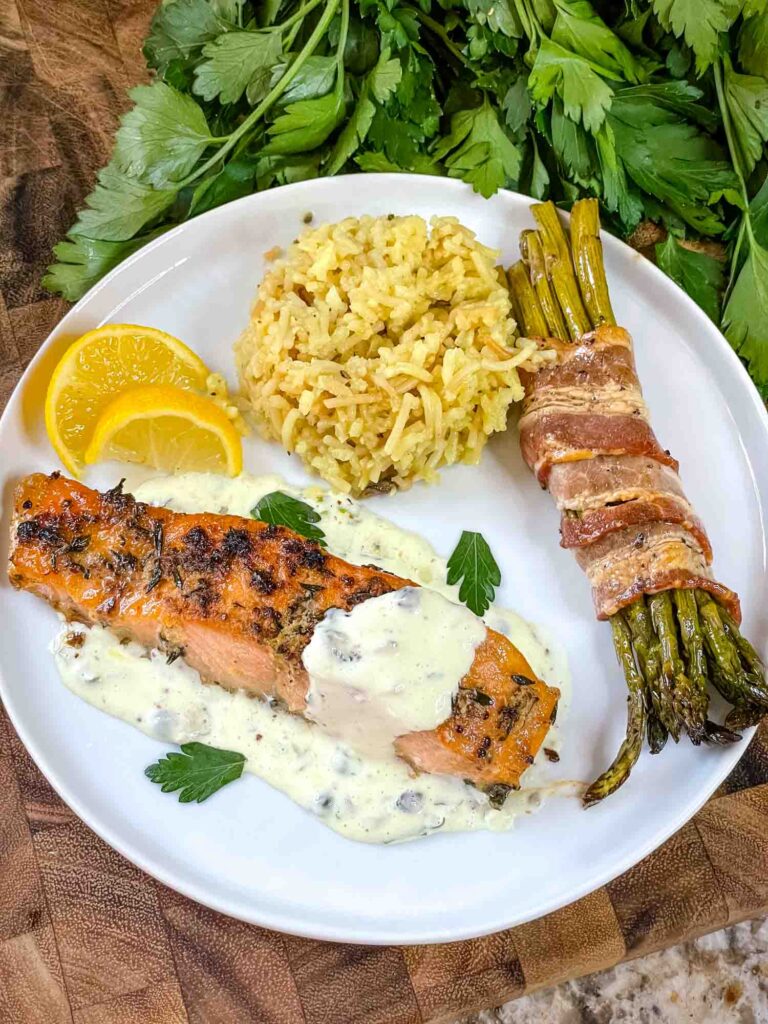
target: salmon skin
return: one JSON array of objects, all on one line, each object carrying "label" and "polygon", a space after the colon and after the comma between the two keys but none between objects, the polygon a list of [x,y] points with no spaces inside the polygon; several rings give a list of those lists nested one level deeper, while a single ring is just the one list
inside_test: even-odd
[{"label": "salmon skin", "polygon": [[[9,574],[12,586],[40,595],[70,619],[104,626],[121,636],[184,658],[208,682],[276,699],[292,713],[304,713],[309,680],[300,657],[318,623],[330,607],[348,611],[361,602],[415,583],[371,566],[361,567],[345,562],[287,528],[231,515],[183,514],[141,503],[117,486],[103,494],[54,473],[28,475],[15,489]],[[396,752],[417,770],[455,775],[475,783],[499,803],[533,761],[555,717],[559,692],[537,678],[524,657],[508,639],[489,628],[453,703],[451,716],[434,730],[410,733],[397,739]]]}]

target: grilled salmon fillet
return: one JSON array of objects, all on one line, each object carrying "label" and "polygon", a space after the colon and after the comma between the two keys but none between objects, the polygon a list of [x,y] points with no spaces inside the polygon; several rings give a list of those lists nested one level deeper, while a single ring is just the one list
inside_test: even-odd
[{"label": "grilled salmon fillet", "polygon": [[[102,494],[55,473],[30,475],[19,483],[14,498],[9,575],[12,586],[40,595],[70,619],[108,627],[118,635],[184,658],[208,682],[278,699],[293,713],[304,712],[309,681],[300,656],[328,608],[350,609],[361,602],[415,583],[371,566],[361,567],[345,562],[287,528],[235,516],[208,514],[182,514],[136,501],[119,486]],[[451,716],[434,730],[410,733],[397,739],[396,752],[419,771],[458,775],[501,799],[531,764],[555,716],[560,691],[537,679],[524,657],[507,638],[489,629],[455,698]]]}]

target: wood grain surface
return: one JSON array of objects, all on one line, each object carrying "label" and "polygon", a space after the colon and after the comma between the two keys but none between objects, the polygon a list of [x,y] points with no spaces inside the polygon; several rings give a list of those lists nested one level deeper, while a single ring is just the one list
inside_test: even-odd
[{"label": "wood grain surface", "polygon": [[[0,1024],[423,1024],[455,1017],[767,911],[768,907],[768,730],[761,730],[724,786],[696,817],[659,850],[610,885],[541,920],[484,939],[441,946],[381,949],[316,942],[265,931],[209,911],[153,881],[108,847],[71,813],[40,775],[0,709]],[[126,105],[125,90],[145,73],[139,49],[155,0],[0,0],[0,408],[39,345],[67,307],[41,290],[39,281],[51,254],[109,151],[118,116]]]}]

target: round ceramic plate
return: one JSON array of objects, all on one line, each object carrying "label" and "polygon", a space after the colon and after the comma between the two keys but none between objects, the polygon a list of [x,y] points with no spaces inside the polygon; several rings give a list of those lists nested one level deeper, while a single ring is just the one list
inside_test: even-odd
[{"label": "round ceramic plate", "polygon": [[[160,881],[215,909],[263,926],[323,939],[371,943],[414,943],[475,937],[543,915],[589,892],[630,867],[683,825],[729,772],[748,742],[725,749],[695,749],[686,741],[640,760],[629,783],[605,803],[584,812],[575,797],[557,797],[509,833],[446,834],[395,846],[369,846],[343,839],[254,776],[225,789],[203,805],[182,805],[145,779],[143,769],[167,748],[77,699],[60,683],[46,645],[58,626],[54,611],[32,595],[12,592],[4,573],[0,593],[2,698],[25,744],[61,797],[107,842]],[[178,336],[234,383],[232,343],[245,324],[267,251],[291,243],[310,211],[316,223],[365,214],[455,215],[509,263],[517,257],[518,232],[532,224],[528,198],[505,192],[485,201],[462,183],[436,177],[363,175],[299,183],[236,201],[171,231],[122,264],[77,304],[45,342],[10,401],[0,426],[3,508],[2,543],[6,546],[12,486],[20,475],[58,467],[43,426],[43,393],[54,362],[68,342],[91,327],[111,321],[154,325]],[[655,267],[617,240],[605,237],[607,271],[618,320],[633,332],[639,369],[657,435],[679,457],[686,490],[711,532],[718,576],[741,593],[747,634],[763,649],[768,632],[765,529],[761,512],[768,504],[768,416],[736,356],[707,317]],[[370,501],[373,509],[426,536],[441,553],[449,553],[461,528],[483,531],[501,565],[504,581],[498,601],[546,627],[567,649],[573,680],[573,704],[563,728],[562,778],[589,781],[610,762],[624,733],[625,687],[611,647],[610,629],[593,618],[589,587],[571,556],[559,548],[557,511],[521,461],[515,427],[491,440],[479,466],[445,470],[438,485]],[[303,467],[273,444],[248,439],[244,467],[253,472],[279,472],[292,482],[305,483]],[[115,481],[103,468],[86,481],[100,487]]]}]

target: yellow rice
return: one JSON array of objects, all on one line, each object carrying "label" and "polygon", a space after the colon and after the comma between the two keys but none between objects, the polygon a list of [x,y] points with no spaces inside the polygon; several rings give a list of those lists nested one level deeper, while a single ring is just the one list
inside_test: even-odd
[{"label": "yellow rice", "polygon": [[416,479],[434,480],[439,466],[460,462],[476,463],[490,434],[505,429],[508,408],[524,396],[517,367],[533,368],[545,357],[532,342],[516,339],[509,297],[496,269],[498,253],[481,245],[470,230],[451,217],[434,217],[429,226],[419,217],[361,217],[308,229],[268,270],[258,290],[250,323],[235,346],[242,389],[261,434],[280,443],[338,490],[355,494],[408,487]]}]

